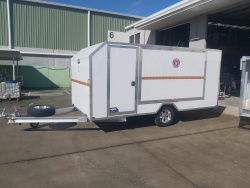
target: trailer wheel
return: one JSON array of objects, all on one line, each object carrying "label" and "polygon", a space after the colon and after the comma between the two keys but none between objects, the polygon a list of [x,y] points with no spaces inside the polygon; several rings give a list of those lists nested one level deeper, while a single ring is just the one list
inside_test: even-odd
[{"label": "trailer wheel", "polygon": [[30,105],[28,108],[28,116],[35,117],[46,117],[51,116],[55,114],[55,107],[51,105]]},{"label": "trailer wheel", "polygon": [[155,122],[158,126],[163,127],[171,125],[171,124],[173,121],[175,113],[174,115],[174,109],[172,107],[168,106],[169,107],[163,107],[157,114],[155,120]]},{"label": "trailer wheel", "polygon": [[37,128],[39,124],[40,123],[30,123],[30,126],[33,128]]}]

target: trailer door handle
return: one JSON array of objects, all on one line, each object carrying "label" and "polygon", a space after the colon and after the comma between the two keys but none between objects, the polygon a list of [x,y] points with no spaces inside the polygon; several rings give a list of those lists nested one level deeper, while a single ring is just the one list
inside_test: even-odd
[{"label": "trailer door handle", "polygon": [[135,86],[135,81],[132,81],[131,84],[131,86]]}]

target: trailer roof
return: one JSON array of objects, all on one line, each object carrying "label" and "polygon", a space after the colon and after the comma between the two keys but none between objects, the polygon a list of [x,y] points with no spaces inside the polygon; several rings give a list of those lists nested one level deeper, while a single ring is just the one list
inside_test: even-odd
[{"label": "trailer roof", "polygon": [[21,55],[19,50],[15,49],[0,49],[0,60],[16,60],[18,61],[23,59]]},{"label": "trailer roof", "polygon": [[108,42],[101,42],[103,43],[99,43],[92,46],[88,47],[82,49],[71,58],[74,59],[80,59],[89,58],[90,55],[98,50],[100,46],[105,44],[106,43]]}]

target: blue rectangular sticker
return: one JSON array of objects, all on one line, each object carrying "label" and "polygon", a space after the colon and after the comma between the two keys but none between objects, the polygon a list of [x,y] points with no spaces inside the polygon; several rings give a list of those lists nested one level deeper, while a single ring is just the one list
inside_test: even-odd
[{"label": "blue rectangular sticker", "polygon": [[110,113],[115,113],[119,112],[119,109],[117,107],[113,107],[111,108],[110,109]]}]

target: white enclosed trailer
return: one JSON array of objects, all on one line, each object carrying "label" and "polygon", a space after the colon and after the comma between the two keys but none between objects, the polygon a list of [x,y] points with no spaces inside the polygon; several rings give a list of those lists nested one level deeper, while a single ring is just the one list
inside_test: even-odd
[{"label": "white enclosed trailer", "polygon": [[86,114],[90,121],[105,120],[113,118],[118,118],[141,115],[156,114],[156,123],[161,126],[168,125],[173,121],[175,111],[182,111],[205,108],[211,108],[217,106],[219,89],[219,80],[221,60],[221,51],[205,49],[203,50],[196,50],[188,48],[157,46],[104,42],[81,50],[72,58],[71,63],[72,89],[72,104],[79,110]]},{"label": "white enclosed trailer", "polygon": [[[117,119],[140,115],[155,114],[155,123],[160,126],[166,126],[171,124],[174,118],[175,112],[205,108],[211,108],[217,106],[219,89],[219,81],[221,58],[221,50],[196,50],[188,48],[143,45],[120,43],[105,42],[83,49],[72,58],[71,63],[72,91],[72,103],[74,107],[56,110],[52,105],[31,105],[29,106],[27,115],[22,115],[15,109],[15,113],[5,113],[5,110],[0,116],[6,117],[9,123],[30,123],[31,127],[36,128],[39,123],[66,122],[80,122]],[[77,117],[47,117],[55,114],[66,113],[74,110],[75,108],[81,111],[84,115]]]}]

